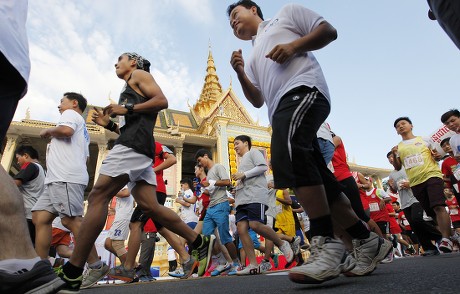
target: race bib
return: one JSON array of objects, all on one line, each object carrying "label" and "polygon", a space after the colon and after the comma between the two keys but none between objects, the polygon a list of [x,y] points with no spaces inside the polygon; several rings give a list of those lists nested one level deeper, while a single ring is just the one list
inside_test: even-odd
[{"label": "race bib", "polygon": [[373,212],[380,211],[380,208],[378,203],[369,203],[370,211]]},{"label": "race bib", "polygon": [[456,208],[452,209],[450,209],[450,215],[458,215],[458,209]]},{"label": "race bib", "polygon": [[410,223],[405,219],[403,220],[402,221],[403,226],[407,226],[406,227],[410,225]]},{"label": "race bib", "polygon": [[417,154],[411,155],[404,158],[404,167],[407,169],[413,168],[414,167],[421,166],[425,163],[424,162],[422,155],[419,153]]}]

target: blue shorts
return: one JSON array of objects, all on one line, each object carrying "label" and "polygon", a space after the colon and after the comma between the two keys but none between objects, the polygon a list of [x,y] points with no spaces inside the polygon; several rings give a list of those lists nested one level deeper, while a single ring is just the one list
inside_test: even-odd
[{"label": "blue shorts", "polygon": [[[261,246],[259,245],[261,245],[256,233],[250,228],[249,228],[248,232],[253,242],[254,248],[257,249]],[[243,248],[242,243],[240,237],[239,240],[238,249],[239,249]]]},{"label": "blue shorts", "polygon": [[207,208],[206,216],[203,221],[203,226],[202,233],[205,235],[209,235],[214,234],[215,227],[216,229],[217,227],[220,238],[221,243],[224,245],[233,241],[232,237],[229,232],[229,220],[230,206],[228,201],[226,201]]}]

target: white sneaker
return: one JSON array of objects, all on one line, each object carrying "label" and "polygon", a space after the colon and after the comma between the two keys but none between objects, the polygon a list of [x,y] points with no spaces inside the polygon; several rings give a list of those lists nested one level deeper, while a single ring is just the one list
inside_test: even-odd
[{"label": "white sneaker", "polygon": [[96,269],[94,269],[88,268],[83,277],[82,283],[80,287],[80,289],[85,289],[89,288],[95,284],[107,275],[110,269],[104,262],[101,267],[102,268]]},{"label": "white sneaker", "polygon": [[357,239],[352,240],[353,245],[354,249],[353,253],[353,257],[356,261],[356,265],[354,269],[348,272],[344,273],[347,276],[363,276],[372,273],[375,269],[378,263],[384,259],[392,250],[392,243],[389,241],[380,237],[372,231],[369,238],[361,240]]},{"label": "white sneaker", "polygon": [[294,239],[295,240],[291,243],[290,244],[291,248],[293,252],[294,256],[298,256],[296,255],[299,254],[300,250],[300,246],[301,238],[299,236],[295,236]]},{"label": "white sneaker", "polygon": [[311,251],[311,255],[303,265],[292,268],[289,273],[290,280],[297,283],[308,284],[318,284],[331,279],[338,277],[342,272],[351,270],[354,266],[354,262],[352,258],[347,258],[345,247],[342,241],[322,236],[316,236],[312,238],[310,250]]},{"label": "white sneaker", "polygon": [[236,275],[253,275],[260,274],[259,266],[255,266],[251,264],[250,264],[243,269],[236,272]]},{"label": "white sneaker", "polygon": [[441,242],[438,247],[440,251],[444,252],[445,253],[451,253],[453,249],[453,244],[451,240],[447,238],[442,238]]},{"label": "white sneaker", "polygon": [[232,265],[232,264],[227,262],[224,264],[220,264],[214,268],[215,269],[211,272],[211,276],[217,276],[231,269]]},{"label": "white sneaker", "polygon": [[294,253],[289,242],[284,240],[282,246],[279,247],[280,250],[283,254],[285,258],[287,263],[293,262],[292,261],[294,257]]},{"label": "white sneaker", "polygon": [[271,270],[272,268],[272,266],[270,262],[265,260],[264,258],[261,263],[260,262],[259,267],[260,273],[265,273]]},{"label": "white sneaker", "polygon": [[395,250],[393,250],[379,263],[385,264],[393,262],[395,255]]}]

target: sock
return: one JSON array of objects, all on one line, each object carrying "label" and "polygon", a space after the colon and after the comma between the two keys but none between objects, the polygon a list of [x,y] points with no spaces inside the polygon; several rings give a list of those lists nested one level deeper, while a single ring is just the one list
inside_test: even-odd
[{"label": "sock", "polygon": [[103,263],[101,260],[99,260],[91,264],[88,264],[89,268],[92,269],[100,269],[102,267]]},{"label": "sock", "polygon": [[330,215],[326,215],[321,217],[313,219],[310,219],[310,230],[312,237],[319,236],[331,237],[332,238],[334,237],[331,217]]},{"label": "sock", "polygon": [[357,223],[350,227],[345,230],[350,234],[350,236],[354,239],[365,239],[369,238],[370,234],[370,232],[366,227],[360,219]]},{"label": "sock", "polygon": [[80,277],[83,273],[83,268],[80,268],[73,265],[69,262],[67,262],[63,267],[63,271],[66,277],[70,279],[75,279]]},{"label": "sock", "polygon": [[36,263],[40,261],[40,257],[34,257],[36,258],[28,259],[11,259],[1,260],[0,263],[0,272],[3,272],[9,274],[13,274],[19,271],[30,271]]},{"label": "sock", "polygon": [[193,241],[192,246],[195,250],[196,249],[201,246],[203,242],[202,237],[200,234],[198,234],[196,239],[194,240],[196,241]]}]

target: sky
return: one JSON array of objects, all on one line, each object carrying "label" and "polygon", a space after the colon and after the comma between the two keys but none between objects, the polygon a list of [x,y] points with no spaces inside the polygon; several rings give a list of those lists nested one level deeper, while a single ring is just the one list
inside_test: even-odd
[{"label": "sky", "polygon": [[[109,97],[116,101],[124,82],[115,76],[114,66],[120,53],[135,51],[150,60],[152,74],[168,99],[170,108],[185,111],[196,102],[203,87],[209,49],[211,48],[220,82],[224,90],[231,86],[253,118],[263,126],[269,126],[266,107],[256,109],[245,99],[235,73],[229,63],[232,51],[242,49],[244,58],[249,58],[252,43],[234,38],[226,12],[227,6],[235,1],[212,0],[40,0],[29,2],[27,25],[32,66],[28,93],[20,102],[14,120],[22,120],[28,108],[32,119],[54,122],[60,117],[56,107],[64,92],[71,91],[82,93],[90,104],[102,106],[109,104]],[[317,12],[338,30],[338,39],[314,53],[322,67],[331,94],[332,108],[328,121],[334,132],[342,138],[350,161],[360,165],[384,168],[390,168],[385,154],[401,140],[393,128],[394,119],[401,116],[409,116],[413,122],[415,135],[428,136],[441,126],[440,117],[447,110],[458,107],[458,83],[460,67],[460,53],[438,24],[427,17],[428,7],[426,1],[311,0],[297,2]],[[284,5],[293,1],[271,0],[257,1],[266,19],[270,18]]]}]

